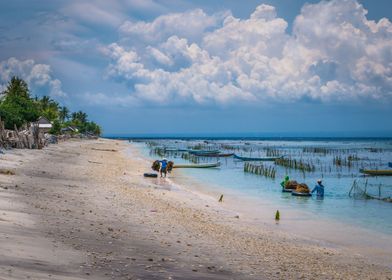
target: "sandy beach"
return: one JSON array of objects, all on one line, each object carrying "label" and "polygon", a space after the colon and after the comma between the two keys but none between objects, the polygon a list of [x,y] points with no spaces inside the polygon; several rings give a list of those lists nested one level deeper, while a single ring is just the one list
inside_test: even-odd
[{"label": "sandy beach", "polygon": [[151,163],[142,158],[136,149],[124,142],[104,139],[92,140],[73,140],[50,146],[42,150],[11,150],[0,156],[0,169],[12,171],[7,174],[0,174],[0,279],[392,279],[392,268],[376,262],[364,255],[354,254],[350,250],[328,246],[321,242],[311,242],[296,235],[248,223],[223,203],[219,203],[216,198],[189,190],[184,186],[175,186],[170,179],[145,179],[143,173],[150,170]]}]

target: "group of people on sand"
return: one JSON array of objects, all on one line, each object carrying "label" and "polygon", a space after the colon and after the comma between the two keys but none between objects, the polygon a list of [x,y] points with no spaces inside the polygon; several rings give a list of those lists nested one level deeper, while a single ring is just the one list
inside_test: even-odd
[{"label": "group of people on sand", "polygon": [[[318,179],[316,184],[312,190],[311,193],[316,193],[317,197],[322,198],[324,197],[324,190],[325,186],[322,183],[322,179]],[[286,176],[284,180],[281,183],[282,188],[285,188],[286,184],[290,181],[289,176]]]}]

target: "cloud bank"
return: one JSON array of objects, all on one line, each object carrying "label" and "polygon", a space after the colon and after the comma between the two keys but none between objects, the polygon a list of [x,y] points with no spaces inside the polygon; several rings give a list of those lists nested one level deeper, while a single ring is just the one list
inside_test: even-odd
[{"label": "cloud bank", "polygon": [[186,12],[162,15],[150,22],[138,21],[127,21],[120,26],[120,40],[102,48],[102,53],[110,59],[107,75],[117,81],[124,82],[128,87],[133,100],[144,100],[160,104],[176,103],[221,104],[244,103],[289,102],[304,100],[327,102],[350,102],[354,100],[376,100],[383,101],[392,99],[392,24],[386,17],[377,22],[366,19],[367,11],[356,0],[335,0],[305,5],[294,21],[292,34],[287,32],[288,23],[282,18],[278,18],[274,7],[262,4],[246,19],[235,18],[230,12],[209,15],[199,9]]},{"label": "cloud bank", "polygon": [[6,60],[0,62],[0,92],[4,91],[9,81],[13,76],[17,76],[25,80],[34,92],[32,93],[36,94],[41,91],[47,93],[52,97],[66,97],[66,93],[62,92],[62,84],[60,80],[52,77],[51,70],[50,66],[45,64],[37,64],[34,60],[30,59],[26,60],[19,60],[13,57]]}]

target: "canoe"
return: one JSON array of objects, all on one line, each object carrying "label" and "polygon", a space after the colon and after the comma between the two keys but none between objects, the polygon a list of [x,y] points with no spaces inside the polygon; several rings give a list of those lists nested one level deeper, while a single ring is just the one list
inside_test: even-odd
[{"label": "canoe", "polygon": [[392,168],[392,162],[389,162],[388,165],[388,167]]},{"label": "canoe", "polygon": [[293,189],[290,189],[282,188],[282,192],[287,193],[292,193],[293,191]]},{"label": "canoe", "polygon": [[294,196],[308,197],[312,196],[311,193],[304,193],[293,191],[290,193]]},{"label": "canoe", "polygon": [[360,172],[367,175],[380,176],[392,176],[392,170],[370,170],[360,169]]},{"label": "canoe", "polygon": [[184,149],[170,148],[165,148],[164,151],[167,152],[186,152],[190,151],[188,149]]},{"label": "canoe", "polygon": [[261,157],[257,158],[247,157],[237,156],[239,155],[234,154],[234,158],[237,159],[244,161],[275,161],[275,160],[283,157],[284,156],[278,157]]},{"label": "canoe", "polygon": [[144,177],[155,178],[159,177],[158,176],[158,174],[154,173],[144,173]]},{"label": "canoe", "polygon": [[207,153],[209,154],[194,154],[195,156],[206,157],[230,157],[234,155],[234,153],[221,153],[211,154]]},{"label": "canoe", "polygon": [[215,168],[220,166],[220,162],[215,162],[217,163],[200,164],[176,164],[172,167],[175,168]]},{"label": "canoe", "polygon": [[205,155],[214,154],[218,154],[221,152],[218,150],[190,150],[189,153],[195,155]]}]

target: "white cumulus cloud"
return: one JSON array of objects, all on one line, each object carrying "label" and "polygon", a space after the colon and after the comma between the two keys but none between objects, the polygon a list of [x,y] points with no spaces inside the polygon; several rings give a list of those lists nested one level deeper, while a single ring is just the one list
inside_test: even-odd
[{"label": "white cumulus cloud", "polygon": [[31,89],[39,91],[41,90],[48,91],[51,97],[66,97],[66,93],[62,89],[62,85],[61,81],[53,77],[51,73],[51,69],[49,65],[36,63],[33,59],[23,60],[19,60],[13,57],[8,59],[0,62],[0,92],[4,91],[8,82],[13,76],[17,76],[25,80],[28,84]]},{"label": "white cumulus cloud", "polygon": [[110,58],[111,62],[108,68],[108,75],[116,79],[127,82],[130,87],[130,93],[136,100],[146,100],[163,104],[168,103],[194,102],[202,104],[217,103],[221,104],[241,102],[266,102],[270,101],[287,102],[302,100],[337,101],[366,100],[371,99],[392,101],[392,24],[386,17],[376,22],[366,18],[367,10],[355,0],[333,0],[312,4],[306,4],[294,21],[292,34],[287,31],[288,22],[278,17],[273,6],[262,4],[246,19],[235,18],[230,12],[210,15],[199,9],[182,13],[163,15],[150,22],[137,22],[127,21],[120,28],[121,40],[103,48],[103,53]]}]

